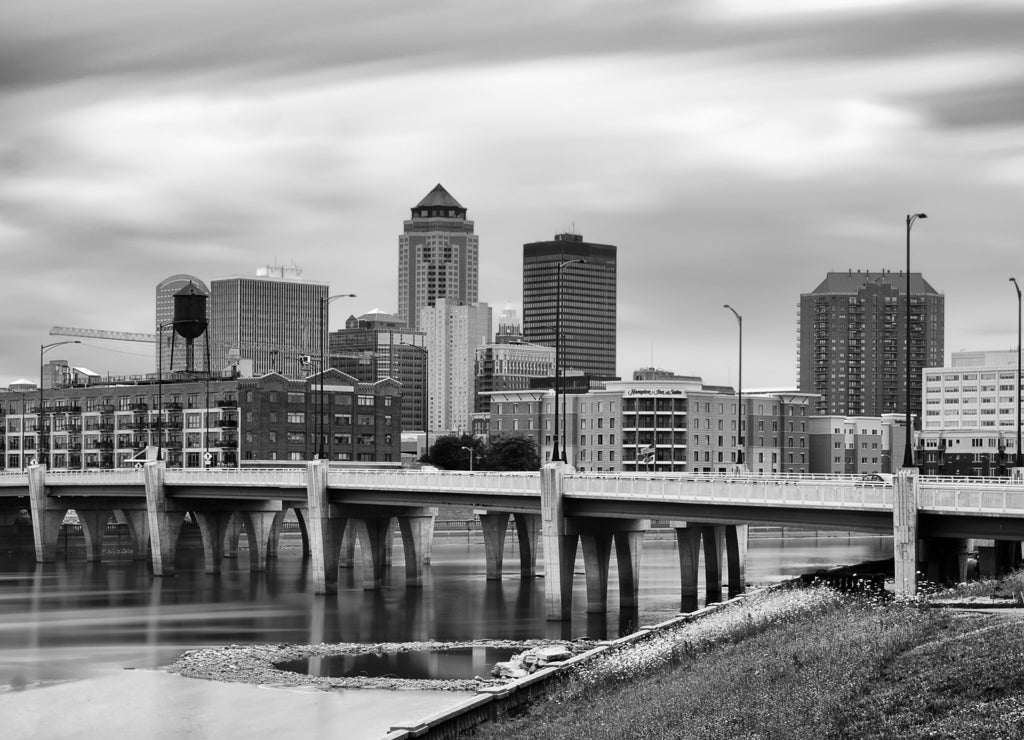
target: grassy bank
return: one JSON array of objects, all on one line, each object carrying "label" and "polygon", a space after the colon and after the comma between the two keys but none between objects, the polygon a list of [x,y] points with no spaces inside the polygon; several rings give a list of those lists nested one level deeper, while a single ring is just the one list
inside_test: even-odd
[{"label": "grassy bank", "polygon": [[764,594],[634,647],[604,657],[520,717],[479,727],[475,737],[484,738],[923,738],[1024,738],[1024,621],[1016,617],[942,610],[842,596],[820,588]]}]

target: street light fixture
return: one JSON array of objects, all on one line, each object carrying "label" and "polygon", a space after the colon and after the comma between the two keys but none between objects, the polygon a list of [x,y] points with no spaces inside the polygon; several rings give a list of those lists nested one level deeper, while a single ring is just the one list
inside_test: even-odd
[{"label": "street light fixture", "polygon": [[739,334],[738,339],[739,368],[738,369],[738,398],[737,421],[737,438],[738,442],[737,465],[744,465],[744,443],[742,421],[743,400],[742,391],[742,327],[743,329],[742,317],[734,308],[727,304],[722,306],[733,313],[738,323]]},{"label": "street light fixture", "polygon": [[1016,399],[1016,440],[1015,467],[1021,468],[1024,463],[1021,446],[1022,440],[1021,413],[1021,382],[1022,378],[1021,355],[1021,317],[1022,291],[1015,277],[1010,277],[1008,281],[1013,282],[1016,290],[1018,305],[1018,331],[1017,354]]},{"label": "street light fixture", "polygon": [[557,267],[556,288],[555,366],[555,390],[554,445],[552,460],[566,462],[566,457],[565,453],[566,441],[563,429],[561,455],[559,451],[559,404],[562,345],[561,316],[562,271],[565,267],[574,263],[586,264],[586,260],[582,258],[574,258],[559,263]]},{"label": "street light fixture", "polygon": [[919,219],[924,219],[928,216],[923,213],[906,215],[906,275],[905,279],[906,295],[906,315],[905,319],[906,335],[906,359],[905,378],[906,382],[905,397],[905,425],[906,429],[903,468],[913,467],[914,463],[911,441],[912,437],[911,400],[911,295],[910,258],[910,234],[913,224]]},{"label": "street light fixture", "polygon": [[470,462],[470,469],[469,467],[470,472],[473,472],[474,466],[474,450],[472,447],[462,446],[461,449],[469,452]]},{"label": "street light fixture", "polygon": [[81,340],[65,340],[40,346],[40,360],[39,364],[40,370],[39,397],[38,424],[38,430],[37,435],[39,442],[37,446],[38,463],[45,465],[48,461],[47,445],[44,444],[46,426],[45,422],[44,403],[43,362],[43,357],[46,352],[58,346],[70,344],[81,344]]},{"label": "street light fixture", "polygon": [[[318,431],[319,440],[318,459],[325,459],[325,443],[324,424],[325,402],[324,397],[325,389],[324,385],[326,368],[325,363],[326,345],[325,324],[329,323],[327,318],[330,302],[340,298],[355,298],[357,294],[339,294],[320,298],[320,324],[319,328],[320,340],[320,407]],[[327,433],[330,434],[330,426],[328,422]]]}]

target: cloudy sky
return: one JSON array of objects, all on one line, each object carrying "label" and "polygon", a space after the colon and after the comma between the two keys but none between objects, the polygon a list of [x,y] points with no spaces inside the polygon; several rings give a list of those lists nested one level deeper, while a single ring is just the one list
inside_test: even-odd
[{"label": "cloudy sky", "polygon": [[[337,2],[326,0],[177,0],[163,3],[114,0],[4,0],[0,7],[0,385],[38,376],[38,353],[52,325],[152,332],[155,284],[176,272],[209,279],[253,274],[260,264],[291,264],[359,299],[334,303],[332,329],[350,312],[396,309],[398,236],[411,208],[439,181],[466,207],[480,237],[481,298],[497,308],[521,302],[521,245],[569,230],[619,247],[619,374],[651,363],[715,383],[736,382],[736,325],[724,302],[744,314],[745,387],[790,386],[796,381],[796,302],[831,270],[903,268],[906,213],[929,213],[913,230],[913,266],[946,296],[946,351],[1016,347],[1016,297],[1008,276],[1024,277],[1024,3],[852,0],[616,0],[500,3],[471,0]],[[105,374],[151,371],[152,351],[148,345],[90,340],[47,353]]]}]

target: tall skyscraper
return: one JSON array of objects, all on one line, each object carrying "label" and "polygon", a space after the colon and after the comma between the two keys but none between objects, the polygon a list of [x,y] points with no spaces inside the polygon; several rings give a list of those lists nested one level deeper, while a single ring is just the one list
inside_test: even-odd
[{"label": "tall skyscraper", "polygon": [[475,363],[477,347],[488,343],[491,335],[492,313],[488,304],[459,305],[447,298],[439,298],[435,305],[421,310],[419,323],[425,332],[428,364],[429,419],[431,432],[468,432],[472,429],[471,418],[474,409]]},{"label": "tall skyscraper", "polygon": [[903,272],[831,272],[814,291],[801,295],[799,306],[799,385],[800,391],[821,394],[815,411],[818,415],[879,416],[889,413],[905,413],[907,340],[910,344],[910,410],[920,424],[922,369],[943,365],[944,347],[944,298],[918,272],[910,275],[910,337],[906,329],[906,277]]},{"label": "tall skyscraper", "polygon": [[[182,371],[186,369],[186,356],[184,351],[178,352],[176,347],[173,358],[173,368],[171,347],[174,340],[174,331],[171,325],[174,319],[174,296],[191,283],[203,294],[209,297],[211,291],[199,278],[185,274],[178,274],[165,279],[156,286],[155,305],[155,333],[163,346],[158,348],[155,363],[162,363],[161,373],[168,376],[171,371]],[[196,356],[195,369],[206,369],[205,347],[206,337],[200,340]],[[210,305],[207,301],[207,321],[209,321]],[[202,351],[202,359],[198,356]],[[164,326],[162,332],[160,326]]]},{"label": "tall skyscraper", "polygon": [[426,429],[426,380],[427,355],[424,332],[406,328],[396,315],[373,311],[358,317],[350,316],[344,328],[329,335],[330,365],[369,383],[389,377],[402,383],[401,429],[409,431]]},{"label": "tall skyscraper", "polygon": [[456,304],[475,304],[478,299],[478,238],[474,233],[474,222],[466,219],[467,209],[462,206],[439,184],[411,210],[411,218],[404,222],[404,232],[399,238],[398,317],[410,328],[419,328],[418,323],[421,309],[434,306],[438,299],[445,298]]},{"label": "tall skyscraper", "polygon": [[617,246],[584,242],[580,234],[559,233],[552,241],[523,244],[523,298],[524,332],[526,341],[554,347],[557,318],[559,265],[570,260],[586,260],[565,266],[561,271],[561,326],[563,338],[560,360],[564,371],[577,371],[600,378],[614,378],[616,374]]},{"label": "tall skyscraper", "polygon": [[[320,299],[328,297],[328,284],[302,279],[300,269],[293,266],[269,266],[258,269],[256,277],[236,277],[211,281],[210,309],[212,338],[211,345],[214,372],[233,366],[251,364],[254,376],[276,371],[290,378],[299,378],[317,372],[320,352]],[[312,357],[312,363],[304,364],[303,357]]]}]

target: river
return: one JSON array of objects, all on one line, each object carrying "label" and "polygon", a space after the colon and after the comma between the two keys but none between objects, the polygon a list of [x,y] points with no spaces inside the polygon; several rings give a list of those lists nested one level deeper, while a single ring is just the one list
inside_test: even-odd
[{"label": "river", "polygon": [[[87,563],[74,554],[55,563],[38,565],[29,557],[0,557],[0,709],[6,738],[110,738],[300,737],[343,731],[346,738],[380,737],[392,724],[418,719],[462,698],[445,692],[351,690],[332,692],[264,688],[185,679],[159,670],[187,649],[246,643],[392,642],[440,640],[613,637],[639,623],[652,623],[676,614],[679,607],[678,558],[673,538],[648,539],[642,554],[639,614],[618,614],[616,580],[609,583],[609,615],[587,615],[582,560],[578,561],[571,623],[545,621],[543,579],[520,580],[515,538],[507,542],[503,580],[486,581],[483,548],[478,533],[436,540],[422,589],[405,589],[400,543],[383,589],[365,592],[358,584],[358,569],[341,569],[338,594],[312,595],[310,570],[297,547],[285,547],[264,573],[249,573],[247,556],[226,560],[221,575],[203,574],[201,552],[180,552],[175,577],[153,578],[148,563],[114,558],[102,563]],[[770,584],[801,573],[836,565],[892,557],[891,537],[833,535],[750,538],[746,580],[754,586]]]}]

